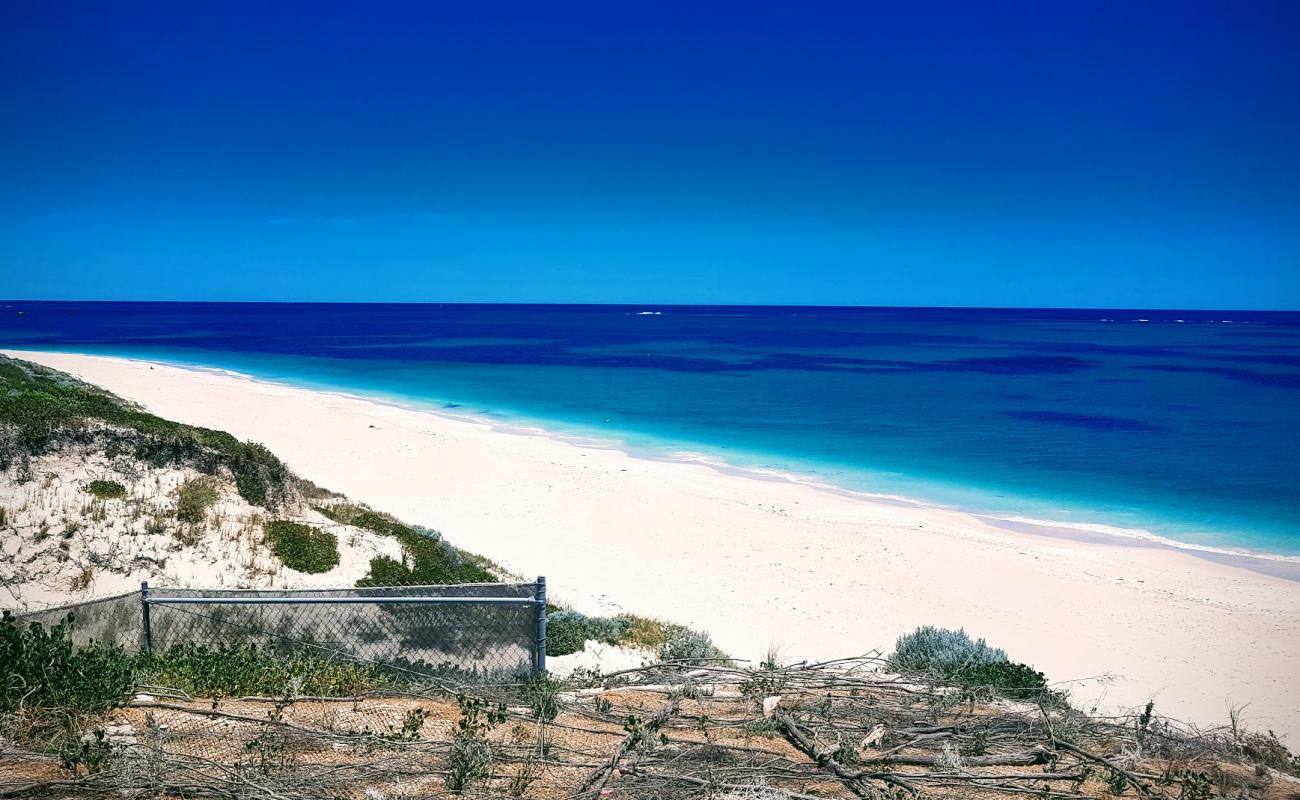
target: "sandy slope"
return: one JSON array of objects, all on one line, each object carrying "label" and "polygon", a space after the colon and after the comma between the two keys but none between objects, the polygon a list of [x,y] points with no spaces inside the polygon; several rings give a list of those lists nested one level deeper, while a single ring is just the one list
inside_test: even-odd
[{"label": "sandy slope", "polygon": [[9,353],[78,375],[175,420],[215,427],[267,445],[305,477],[415,523],[441,529],[452,543],[486,555],[519,574],[547,574],[554,594],[589,612],[624,609],[705,627],[725,650],[754,657],[772,641],[783,645],[788,658],[841,656],[890,646],[897,635],[925,623],[967,628],[1058,679],[1113,675],[1110,683],[1085,682],[1074,689],[1075,698],[1101,698],[1107,707],[1136,705],[1153,696],[1162,711],[1206,724],[1226,722],[1226,703],[1249,703],[1247,723],[1300,737],[1300,584],[1164,549],[1089,543],[1002,531],[963,513],[877,501],[799,484],[724,473],[706,465],[651,461],[540,435],[503,432],[487,425],[337,394],[311,391],[215,372],[183,369],[116,358],[46,353]]}]

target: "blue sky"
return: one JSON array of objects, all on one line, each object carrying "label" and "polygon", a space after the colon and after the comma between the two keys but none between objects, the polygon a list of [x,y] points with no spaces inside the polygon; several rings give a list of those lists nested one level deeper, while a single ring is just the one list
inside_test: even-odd
[{"label": "blue sky", "polygon": [[1262,308],[1300,308],[1300,5],[1292,2],[682,3],[104,3],[15,1],[0,7],[0,296],[19,298],[761,303]]}]

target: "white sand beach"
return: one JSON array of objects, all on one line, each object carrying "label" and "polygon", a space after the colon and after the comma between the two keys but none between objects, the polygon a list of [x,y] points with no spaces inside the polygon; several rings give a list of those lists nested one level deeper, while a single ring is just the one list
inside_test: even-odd
[{"label": "white sand beach", "polygon": [[789,659],[819,659],[890,649],[896,636],[923,624],[965,628],[1045,672],[1051,680],[1090,679],[1071,687],[1076,702],[1112,708],[1137,706],[1154,697],[1158,711],[1201,724],[1226,724],[1229,705],[1246,705],[1245,723],[1285,735],[1292,748],[1300,743],[1300,583],[1168,549],[1041,536],[1004,530],[961,511],[898,504],[783,480],[765,480],[700,464],[652,460],[535,433],[507,432],[483,423],[336,393],[306,390],[227,373],[107,357],[33,352],[5,353],[74,374],[174,420],[226,430],[269,447],[302,476],[404,519],[441,530],[452,543],[495,560],[521,576],[547,575],[553,595],[585,612],[627,611],[675,620],[708,630],[724,651],[753,659],[774,642]]}]

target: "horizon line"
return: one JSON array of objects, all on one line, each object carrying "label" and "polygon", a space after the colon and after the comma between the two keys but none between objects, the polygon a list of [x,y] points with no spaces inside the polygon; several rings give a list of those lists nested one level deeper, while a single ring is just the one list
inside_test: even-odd
[{"label": "horizon line", "polygon": [[0,304],[45,303],[237,305],[364,305],[387,306],[492,306],[622,308],[737,308],[760,309],[824,309],[990,311],[1098,311],[1271,313],[1300,314],[1300,308],[1193,307],[1093,306],[1009,306],[830,304],[634,302],[548,302],[526,301],[351,300],[198,300],[23,298],[0,298]]}]

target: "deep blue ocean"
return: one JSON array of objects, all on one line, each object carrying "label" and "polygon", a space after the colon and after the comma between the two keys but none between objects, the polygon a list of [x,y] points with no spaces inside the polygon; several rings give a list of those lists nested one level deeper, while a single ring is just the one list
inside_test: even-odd
[{"label": "deep blue ocean", "polygon": [[855,490],[901,495],[997,515],[1142,530],[1192,544],[1300,555],[1300,312],[931,309],[786,307],[112,303],[0,302],[0,346],[112,354],[223,368],[300,385],[338,389],[514,423],[539,424],[562,434],[607,437],[643,454],[699,453],[743,467],[774,468]]}]

